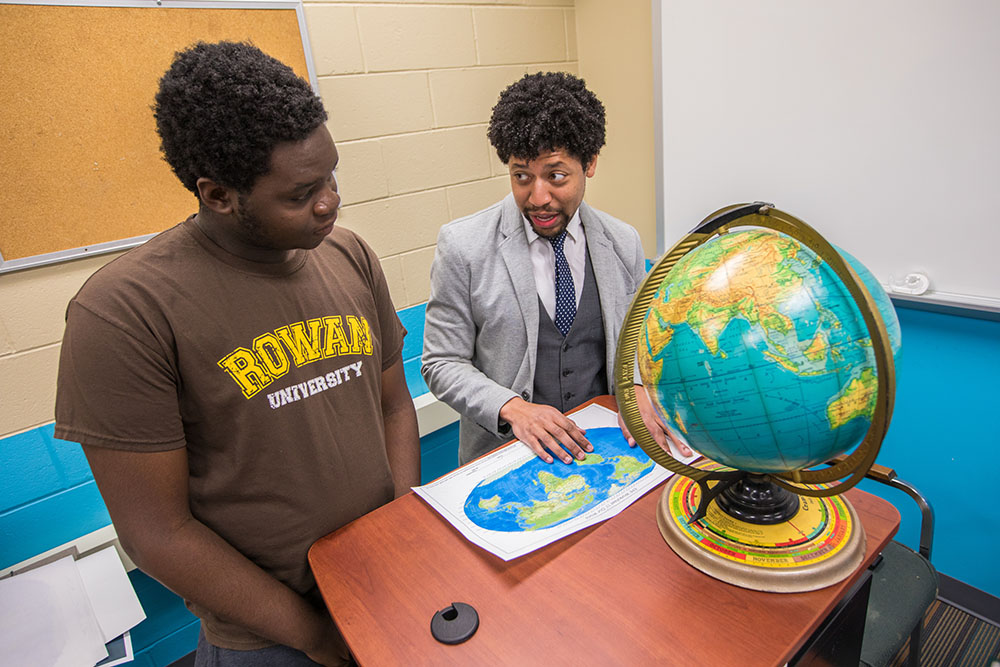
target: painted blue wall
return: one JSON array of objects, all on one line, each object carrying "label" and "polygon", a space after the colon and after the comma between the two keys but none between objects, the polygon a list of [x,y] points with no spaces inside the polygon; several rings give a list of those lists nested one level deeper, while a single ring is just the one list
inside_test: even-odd
[{"label": "painted blue wall", "polygon": [[[934,507],[937,521],[932,561],[939,571],[1000,598],[1000,572],[993,564],[1000,547],[1000,516],[997,511],[996,491],[1000,449],[997,421],[1000,373],[1000,322],[913,309],[896,304],[902,332],[902,355],[897,365],[897,393],[893,418],[877,462],[895,469],[899,477],[915,485]],[[859,487],[892,501],[904,516],[898,539],[915,549],[918,544],[919,516],[915,503],[904,494],[866,480]]]}]

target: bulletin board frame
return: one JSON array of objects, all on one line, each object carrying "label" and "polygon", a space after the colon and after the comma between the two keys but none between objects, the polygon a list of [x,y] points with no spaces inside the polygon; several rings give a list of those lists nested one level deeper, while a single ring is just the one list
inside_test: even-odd
[{"label": "bulletin board frame", "polygon": [[[22,47],[0,56],[0,69],[11,90],[1,91],[8,100],[0,111],[0,179],[8,193],[0,196],[0,274],[134,248],[197,210],[197,199],[181,185],[161,157],[151,107],[160,75],[168,68],[174,53],[198,41],[248,40],[290,66],[319,92],[302,0],[0,0],[0,11],[19,19],[26,12],[38,12],[40,28],[16,33]],[[65,19],[81,43],[72,45],[85,62],[52,64],[44,39],[51,39],[54,52],[67,53],[58,36],[43,21],[60,21],[71,11],[74,15]],[[80,16],[105,17],[120,10],[128,25],[116,33],[104,34],[100,25],[79,25]],[[139,53],[129,54],[129,33],[141,29],[132,24],[137,16],[143,25],[164,26],[165,30],[154,29],[137,45]],[[75,152],[78,158],[92,150],[96,159],[68,174],[57,170],[67,168],[61,156]],[[91,81],[63,83],[63,77],[78,70],[85,79],[94,68],[106,67]],[[155,228],[115,232],[114,222],[151,226]],[[34,66],[44,86],[25,85]],[[50,120],[69,108],[69,124]],[[142,94],[135,95],[135,76],[142,76]],[[142,56],[153,52],[154,60]]]}]

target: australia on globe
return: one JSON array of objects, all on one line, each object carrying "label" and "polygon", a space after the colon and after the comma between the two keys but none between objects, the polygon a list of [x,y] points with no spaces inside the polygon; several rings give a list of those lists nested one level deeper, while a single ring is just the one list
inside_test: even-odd
[{"label": "australia on globe", "polygon": [[[727,466],[756,473],[786,472],[815,466],[856,446],[866,433],[874,413],[877,394],[877,373],[872,341],[857,304],[835,272],[808,247],[787,235],[756,227],[723,234],[687,252],[664,278],[646,312],[638,351],[640,375],[659,414],[700,453]],[[884,322],[894,358],[900,350],[900,329],[891,302],[877,280],[857,259],[840,250],[872,296]]]},{"label": "australia on globe", "polygon": [[474,487],[465,501],[464,512],[473,523],[484,529],[502,532],[522,532],[551,528],[576,517],[618,493],[630,484],[650,473],[656,465],[640,448],[630,448],[618,428],[589,428],[586,433],[595,450],[584,459],[567,465],[557,461],[549,464],[534,456],[518,466],[483,480]]}]

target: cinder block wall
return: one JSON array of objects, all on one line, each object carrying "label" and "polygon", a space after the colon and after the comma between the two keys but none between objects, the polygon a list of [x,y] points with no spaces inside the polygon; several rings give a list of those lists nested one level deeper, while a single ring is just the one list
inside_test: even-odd
[{"label": "cinder block wall", "polygon": [[486,138],[486,122],[500,90],[529,71],[562,70],[578,73],[574,0],[523,2],[409,2],[405,6],[373,3],[306,2],[306,11],[321,93],[331,117],[329,127],[342,156],[337,178],[345,201],[339,223],[360,233],[379,254],[397,309],[421,303],[429,297],[429,272],[438,228],[446,221],[482,209],[510,191],[506,169],[496,157]]},{"label": "cinder block wall", "polygon": [[[329,126],[342,156],[337,176],[345,198],[340,223],[361,233],[380,256],[397,309],[420,303],[428,299],[430,267],[437,231],[442,223],[491,204],[508,192],[507,173],[488,145],[485,133],[489,112],[501,88],[529,71],[564,70],[577,73],[576,23],[573,0],[492,1],[324,2],[306,0],[304,5],[320,90],[330,115]],[[88,276],[116,255],[102,256],[0,275],[0,438],[39,427],[52,421],[56,372],[66,303]]]}]

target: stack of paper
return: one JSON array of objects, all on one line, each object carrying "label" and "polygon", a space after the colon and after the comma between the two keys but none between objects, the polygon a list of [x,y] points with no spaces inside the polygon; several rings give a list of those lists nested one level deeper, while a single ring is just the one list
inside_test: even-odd
[{"label": "stack of paper", "polygon": [[[68,556],[0,581],[0,626],[5,630],[0,637],[0,654],[5,664],[63,667],[91,667],[99,663],[108,666],[131,660],[133,656],[128,631],[146,617],[114,547],[110,546],[78,560]],[[109,655],[109,646],[117,656]]]}]

